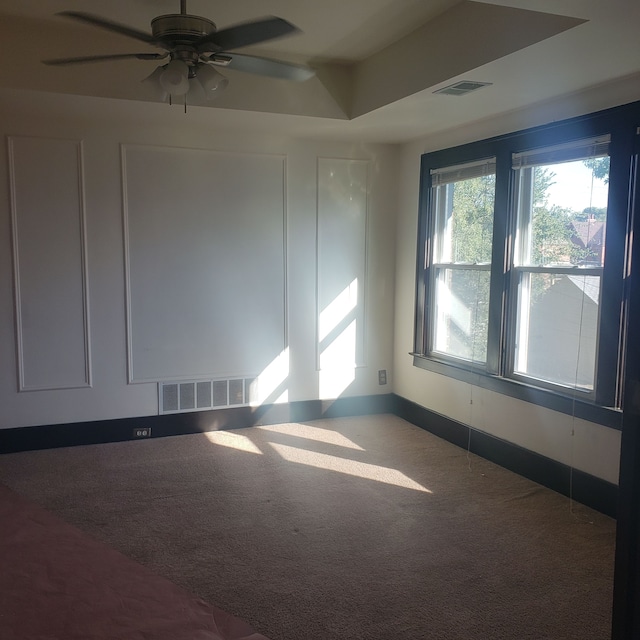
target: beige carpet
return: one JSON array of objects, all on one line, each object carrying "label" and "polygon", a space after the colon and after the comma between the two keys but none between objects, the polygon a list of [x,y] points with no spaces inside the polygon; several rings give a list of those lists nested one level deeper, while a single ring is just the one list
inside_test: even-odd
[{"label": "beige carpet", "polygon": [[188,436],[5,455],[0,457],[0,481],[206,600],[242,618],[273,640],[388,639],[468,640],[505,639],[604,640],[610,633],[615,521],[468,453],[390,415],[321,421]]}]

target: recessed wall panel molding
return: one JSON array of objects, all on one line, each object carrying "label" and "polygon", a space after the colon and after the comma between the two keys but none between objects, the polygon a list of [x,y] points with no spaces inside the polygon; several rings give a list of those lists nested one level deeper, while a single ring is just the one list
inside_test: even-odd
[{"label": "recessed wall panel molding", "polygon": [[[317,168],[318,201],[317,206],[317,368],[321,371],[330,371],[327,377],[331,387],[337,379],[344,375],[344,383],[352,376],[354,367],[365,366],[364,338],[365,328],[365,299],[367,276],[367,234],[369,178],[369,162],[365,160],[354,160],[338,158],[319,158]],[[322,397],[332,397],[332,392],[327,388],[319,390]],[[335,389],[335,396],[345,389]]]},{"label": "recessed wall panel molding", "polygon": [[91,371],[85,217],[82,143],[78,141],[27,137],[9,137],[8,143],[11,198],[15,304],[18,365],[18,387],[20,391],[45,390],[85,387],[91,385]]},{"label": "recessed wall panel molding", "polygon": [[122,145],[129,382],[141,382],[222,378],[240,374],[254,375],[267,369],[286,349],[286,210],[285,187],[286,157],[278,155],[229,153],[183,148]]}]

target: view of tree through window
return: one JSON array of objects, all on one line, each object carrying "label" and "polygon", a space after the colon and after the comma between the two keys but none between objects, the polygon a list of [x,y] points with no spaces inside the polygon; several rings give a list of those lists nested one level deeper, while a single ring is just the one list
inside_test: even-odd
[{"label": "view of tree through window", "polygon": [[451,182],[438,187],[436,198],[438,205],[436,224],[439,231],[439,241],[435,259],[439,266],[437,274],[435,293],[436,318],[433,343],[435,351],[474,362],[486,362],[488,313],[495,190],[495,173]]},{"label": "view of tree through window", "polygon": [[[523,167],[515,172],[518,198],[515,261],[517,272],[517,337],[514,347],[514,372],[558,384],[589,389],[593,387],[598,319],[600,275],[592,270],[603,267],[609,161],[607,156]],[[484,363],[487,358],[492,240],[494,223],[495,173],[465,178],[464,166],[448,181],[444,178],[434,189],[434,302],[435,316],[432,328],[432,350],[436,352],[473,362]]]},{"label": "view of tree through window", "polygon": [[[549,192],[552,186],[562,186],[567,193],[579,189],[570,182],[561,183],[562,178],[557,175],[565,167],[557,166],[534,167],[532,251],[530,264],[542,266],[548,264],[571,264],[575,265],[592,264],[602,265],[604,254],[604,234],[606,218],[606,190],[597,200],[600,206],[594,206],[592,198],[589,205],[581,209],[556,203]],[[606,185],[608,181],[609,157],[567,163],[572,174],[581,173],[585,176],[590,175],[592,181]]]},{"label": "view of tree through window", "polygon": [[600,420],[613,423],[616,419],[610,408],[620,409],[624,392],[623,377],[626,327],[625,302],[628,298],[629,253],[633,238],[630,229],[638,202],[628,196],[637,192],[638,102],[622,107],[424,153],[421,159],[413,366],[568,413],[579,407],[588,420],[592,407]]},{"label": "view of tree through window", "polygon": [[[555,203],[549,192],[551,187],[559,184],[558,171],[562,171],[561,165],[534,167],[532,254],[528,264],[541,266],[548,264],[602,264],[604,241],[604,224],[606,220],[606,192],[597,199],[600,206],[589,205],[581,209]],[[449,187],[453,194],[451,242],[450,253],[452,262],[482,263],[491,261],[495,175],[489,175],[453,183]],[[593,172],[593,180],[606,185],[608,181],[609,157],[567,163],[583,166],[585,174]],[[572,189],[572,184],[565,184],[564,189],[569,194]],[[447,254],[446,248],[440,257]]]},{"label": "view of tree through window", "polygon": [[489,263],[491,259],[494,207],[495,181],[495,175],[487,175],[451,184],[453,192],[452,230],[453,262],[484,263]]},{"label": "view of tree through window", "polygon": [[594,388],[600,296],[601,269],[604,264],[604,250],[609,163],[609,157],[600,157],[523,168],[518,171],[519,183],[519,200],[516,263],[518,279],[517,334],[515,347],[514,372],[556,384],[590,390]]}]

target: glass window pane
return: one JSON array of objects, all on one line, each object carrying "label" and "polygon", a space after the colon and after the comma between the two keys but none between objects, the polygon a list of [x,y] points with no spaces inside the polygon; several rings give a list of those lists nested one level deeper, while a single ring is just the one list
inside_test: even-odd
[{"label": "glass window pane", "polygon": [[495,173],[441,185],[435,189],[436,207],[436,250],[434,262],[439,263],[449,262],[478,264],[491,262],[495,189]]},{"label": "glass window pane", "polygon": [[590,391],[594,389],[594,384],[600,292],[600,276],[595,276],[523,272],[520,276],[518,303],[518,320],[514,371],[518,373],[548,382]]},{"label": "glass window pane", "polygon": [[601,157],[523,168],[518,171],[518,226],[516,246],[516,265],[522,266],[561,265],[577,265],[600,266],[604,264],[605,233],[607,210],[609,163],[609,157]]},{"label": "glass window pane", "polygon": [[449,269],[443,268],[437,271],[435,296],[435,317],[433,343],[434,351],[474,362],[486,363],[490,272],[486,270]]}]

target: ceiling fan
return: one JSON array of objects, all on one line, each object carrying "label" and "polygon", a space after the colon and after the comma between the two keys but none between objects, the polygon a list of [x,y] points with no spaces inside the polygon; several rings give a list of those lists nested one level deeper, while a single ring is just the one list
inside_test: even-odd
[{"label": "ceiling fan", "polygon": [[223,67],[270,77],[302,82],[313,76],[316,72],[307,66],[261,57],[235,53],[236,49],[299,33],[299,29],[284,19],[273,16],[238,24],[218,31],[214,22],[206,18],[188,14],[186,0],[180,0],[180,13],[156,16],[151,22],[151,34],[89,13],[74,11],[63,11],[58,15],[126,36],[164,50],[157,52],[99,55],[44,60],[43,64],[60,66],[125,59],[162,60],[169,58],[169,62],[160,66],[143,81],[160,88],[163,99],[184,96],[186,106],[188,93],[190,103],[196,102],[203,96],[207,99],[214,97],[228,84],[228,79],[218,72],[215,67]]}]

